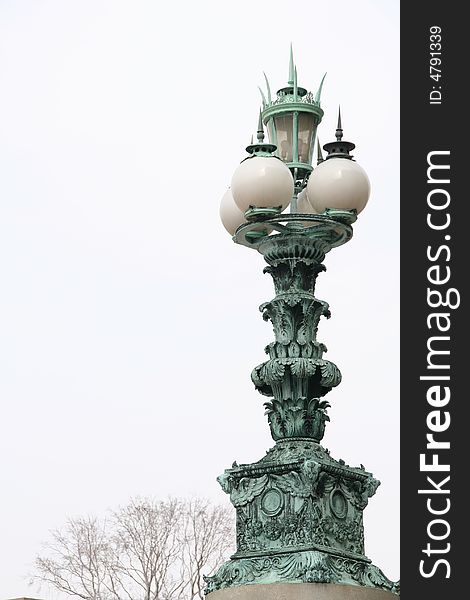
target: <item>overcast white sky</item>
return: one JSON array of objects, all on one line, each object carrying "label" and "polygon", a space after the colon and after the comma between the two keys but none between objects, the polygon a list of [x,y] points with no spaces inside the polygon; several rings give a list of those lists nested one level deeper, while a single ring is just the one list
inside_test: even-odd
[{"label": "overcast white sky", "polygon": [[226,499],[215,478],[233,463],[257,461],[273,443],[263,412],[263,401],[250,382],[250,370],[265,359],[263,347],[273,339],[271,327],[262,320],[257,306],[275,295],[261,255],[232,243],[219,221],[219,202],[256,126],[264,69],[274,90],[287,83],[289,44],[292,40],[300,85],[314,91],[327,70],[322,102],[325,115],[319,131],[322,144],[333,139],[338,106],[341,102],[345,138],[356,143],[355,157],[370,175],[373,195],[355,228],[353,241],[327,255],[327,272],[319,276],[316,295],[330,303],[333,318],[320,324],[318,336],[343,374],[343,383],[329,395],[331,420],[323,442],[333,455],[352,465],[362,464],[383,482],[365,512],[366,553],[391,579],[399,578],[399,129],[399,1],[383,0],[270,2],[201,0],[197,2],[120,1],[0,0],[0,375],[1,421],[0,600],[19,596],[54,597],[45,590],[28,586],[26,577],[48,531],[63,524],[65,517],[104,512],[137,495],[205,495],[218,502]]}]

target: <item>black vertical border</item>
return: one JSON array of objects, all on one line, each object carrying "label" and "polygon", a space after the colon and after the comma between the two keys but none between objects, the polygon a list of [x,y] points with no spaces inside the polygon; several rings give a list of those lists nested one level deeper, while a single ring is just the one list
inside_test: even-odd
[{"label": "black vertical border", "polygon": [[[470,354],[466,346],[469,315],[466,310],[470,269],[469,193],[463,187],[470,168],[467,157],[470,148],[466,96],[469,80],[467,64],[470,55],[468,43],[470,38],[461,3],[430,0],[425,3],[402,2],[400,53],[401,83],[401,230],[400,234],[401,300],[401,593],[404,600],[442,600],[468,596],[467,571],[470,578],[470,567],[465,567],[468,551],[464,544],[469,534],[470,508],[469,503],[470,489],[469,460],[470,423],[465,417],[470,399],[465,377],[470,371]],[[449,428],[434,438],[450,442],[450,449],[438,451],[439,462],[450,464],[450,473],[420,471],[420,454],[428,452],[427,462],[431,462],[433,450],[426,451],[427,414],[434,409],[427,401],[426,390],[437,382],[420,381],[420,375],[450,374],[450,381],[441,383],[450,387],[451,400],[440,412],[448,411],[451,419]],[[427,371],[427,343],[430,336],[439,334],[435,327],[428,329],[427,318],[432,311],[450,313],[450,330],[439,335],[451,337],[449,343],[441,342],[441,349],[450,349],[450,355],[441,355],[441,363],[450,365],[450,370]],[[428,152],[450,150],[450,156],[435,161],[450,164],[450,184],[434,185],[427,182]],[[430,308],[427,299],[427,287],[440,290],[444,295],[450,287],[459,291],[460,307],[453,309],[444,307]],[[437,82],[431,78],[431,48],[431,27],[441,28],[441,76]],[[428,207],[427,195],[433,187],[446,189],[452,198],[448,209],[435,212]],[[449,536],[439,541],[429,538],[428,529],[430,522],[440,518],[445,519],[450,527]],[[427,274],[429,267],[438,264],[442,278],[450,269],[450,282],[438,286],[430,283]],[[449,474],[451,480],[440,489],[449,489],[449,494],[419,494],[417,490],[434,488],[427,480],[428,475],[439,485]],[[428,212],[433,212],[437,223],[448,212],[451,220],[448,228],[442,231],[432,230],[427,223]],[[431,515],[427,506],[428,497],[435,510],[444,509],[450,499],[450,509],[445,515]],[[441,104],[429,104],[433,86],[442,93]],[[432,533],[438,536],[446,534],[446,524],[431,524]],[[443,249],[434,263],[427,258],[427,248],[435,257],[439,246],[449,246],[450,255]],[[424,552],[429,542],[433,551],[429,556]],[[424,577],[420,572],[420,563],[423,559],[422,568],[430,576]],[[448,561],[449,566],[436,562],[440,559]]]}]

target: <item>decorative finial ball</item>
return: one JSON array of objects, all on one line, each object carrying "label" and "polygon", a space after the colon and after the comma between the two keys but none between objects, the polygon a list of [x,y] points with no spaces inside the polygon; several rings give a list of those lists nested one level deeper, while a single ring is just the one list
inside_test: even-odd
[{"label": "decorative finial ball", "polygon": [[[230,188],[228,188],[221,200],[219,213],[223,225],[229,234],[233,236],[240,225],[247,222],[244,214],[234,202],[233,196]],[[261,224],[252,229],[269,233],[273,230]]]},{"label": "decorative finial ball", "polygon": [[363,210],[367,203],[370,193],[370,184],[368,176],[362,167],[352,160],[344,158],[330,158],[319,164],[310,175],[307,186],[307,192],[310,202],[319,213],[323,213],[326,208],[333,208],[347,210],[356,209],[358,214]]},{"label": "decorative finial ball", "polygon": [[243,161],[234,172],[231,183],[231,189],[235,203],[243,213],[251,207],[260,208],[279,208],[283,210],[289,205],[294,191],[294,184],[292,175],[287,166],[275,156],[253,156]]}]

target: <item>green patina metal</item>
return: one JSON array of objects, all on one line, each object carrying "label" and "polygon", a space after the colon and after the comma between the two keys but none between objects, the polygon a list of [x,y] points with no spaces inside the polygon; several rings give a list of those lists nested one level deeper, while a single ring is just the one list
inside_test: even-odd
[{"label": "green patina metal", "polygon": [[218,479],[237,511],[237,551],[228,562],[221,566],[215,575],[206,579],[208,592],[233,586],[284,582],[299,583],[337,583],[377,587],[398,593],[399,586],[389,580],[364,554],[364,533],[362,517],[363,510],[380,483],[361,467],[353,468],[332,458],[327,450],[310,438],[283,438],[259,462],[247,465],[234,465]]},{"label": "green patina metal", "polygon": [[[288,582],[334,583],[373,587],[399,594],[399,582],[392,582],[365,555],[364,542],[363,511],[381,483],[362,467],[351,467],[342,460],[335,460],[320,443],[324,435],[329,403],[323,398],[342,381],[337,366],[323,357],[327,349],[316,337],[321,317],[330,318],[329,304],[315,297],[315,285],[318,274],[325,270],[323,263],[326,254],[332,249],[348,242],[352,236],[352,224],[356,219],[355,211],[328,209],[323,215],[251,213],[249,222],[239,227],[233,238],[236,243],[255,249],[262,254],[268,266],[263,271],[272,275],[276,297],[260,306],[263,318],[272,323],[275,340],[264,348],[269,359],[253,369],[251,377],[256,389],[271,399],[264,404],[275,445],[256,463],[239,465],[235,462],[217,479],[236,510],[236,552],[213,576],[205,578],[207,586],[206,593],[233,586]],[[262,222],[272,231],[269,235],[254,231]],[[291,58],[290,80],[296,84],[295,69]],[[263,139],[259,134],[258,144],[263,146]]]},{"label": "green patina metal", "polygon": [[298,141],[299,119],[301,115],[311,115],[313,120],[312,131],[312,149],[317,126],[321,121],[324,113],[320,106],[320,99],[324,76],[315,95],[297,84],[297,70],[295,66],[291,47],[289,66],[289,72],[288,85],[278,90],[275,99],[272,99],[270,87],[266,74],[267,100],[263,91],[259,88],[261,93],[263,106],[262,117],[264,123],[268,129],[270,141],[278,147],[278,142],[275,123],[277,118],[283,116],[287,117],[291,116],[293,122],[292,151],[292,160],[285,162],[291,170],[295,180],[305,178],[312,170],[312,157],[311,153],[304,160],[300,160],[299,155]]},{"label": "green patina metal", "polygon": [[276,150],[276,146],[273,144],[264,141],[264,131],[262,119],[262,114],[260,110],[258,122],[257,137],[257,143],[253,143],[253,139],[251,142],[246,148],[246,150],[249,154],[249,156],[245,158],[243,162],[252,158],[255,156],[264,156],[271,157]]}]

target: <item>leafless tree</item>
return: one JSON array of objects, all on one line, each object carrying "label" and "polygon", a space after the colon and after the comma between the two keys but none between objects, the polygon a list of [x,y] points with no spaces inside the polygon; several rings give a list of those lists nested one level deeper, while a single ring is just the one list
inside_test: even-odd
[{"label": "leafless tree", "polygon": [[202,600],[204,584],[202,575],[210,575],[222,563],[233,548],[233,511],[224,507],[211,505],[207,500],[195,499],[185,503],[185,517],[183,521],[182,540],[183,553],[182,568],[182,578],[187,584],[187,591],[185,588],[185,598],[192,600],[197,597]]},{"label": "leafless tree", "polygon": [[181,546],[179,538],[179,531],[185,519],[185,506],[181,501],[172,499],[165,502],[157,502],[149,500],[133,500],[125,507],[112,513],[113,533],[112,537],[113,557],[111,568],[111,579],[116,585],[116,591],[120,588],[129,599],[156,600],[160,598],[175,598],[181,584],[175,583],[172,576],[178,559],[181,554]]},{"label": "leafless tree", "polygon": [[36,566],[38,573],[38,579],[55,587],[58,591],[77,596],[86,600],[90,599],[103,600],[108,597],[107,592],[107,580],[109,576],[109,569],[110,549],[106,529],[106,522],[100,524],[96,518],[85,518],[69,519],[63,529],[51,532],[52,540],[45,545],[47,549],[47,556],[36,558]]},{"label": "leafless tree", "polygon": [[149,499],[133,499],[128,505],[110,513],[107,519],[101,521],[93,517],[69,519],[64,528],[51,532],[51,539],[44,546],[44,554],[36,558],[36,571],[31,580],[48,584],[58,591],[87,600],[191,600],[203,598],[203,575],[209,575],[226,559],[233,547],[233,510],[202,499],[157,501]]}]

